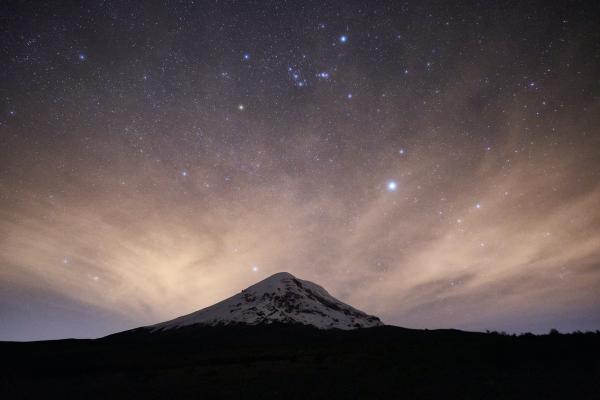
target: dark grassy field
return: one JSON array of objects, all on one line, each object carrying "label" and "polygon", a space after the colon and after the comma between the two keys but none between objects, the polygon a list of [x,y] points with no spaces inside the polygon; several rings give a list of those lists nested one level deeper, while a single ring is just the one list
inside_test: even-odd
[{"label": "dark grassy field", "polygon": [[387,327],[350,331],[322,331],[306,327],[274,325],[203,328],[187,328],[165,334],[148,334],[141,331],[132,331],[97,340],[70,340],[24,343],[0,343],[0,399],[59,398],[100,399],[128,398],[161,399],[192,398],[262,398],[305,399],[311,398],[378,399],[448,399],[600,399],[600,334],[543,335],[510,336],[445,330],[426,331]]}]

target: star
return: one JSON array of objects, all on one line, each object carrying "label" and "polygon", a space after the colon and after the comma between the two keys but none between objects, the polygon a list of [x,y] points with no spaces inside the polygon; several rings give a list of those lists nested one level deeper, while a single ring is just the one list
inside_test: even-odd
[{"label": "star", "polygon": [[342,43],[346,43],[348,40],[348,36],[346,35],[342,35],[339,37],[339,41]]},{"label": "star", "polygon": [[480,203],[476,203],[475,208],[480,209],[481,207]]},{"label": "star", "polygon": [[257,266],[253,266],[252,268],[252,272],[258,272],[259,268]]},{"label": "star", "polygon": [[186,171],[182,171],[181,174],[181,176],[186,177],[188,176],[188,172]]},{"label": "star", "polygon": [[387,189],[389,192],[393,192],[397,190],[397,183],[395,181],[391,180],[387,182]]},{"label": "star", "polygon": [[244,53],[243,55],[243,59],[247,61],[248,60],[250,59],[250,54],[248,53]]},{"label": "star", "polygon": [[87,58],[86,54],[82,52],[81,51],[78,55],[78,59],[81,61],[85,61]]},{"label": "star", "polygon": [[400,155],[404,155],[405,153],[405,149],[401,148],[399,151],[399,153]]},{"label": "star", "polygon": [[352,99],[353,98],[353,94],[352,93],[348,93],[346,97],[348,98],[346,99]]},{"label": "star", "polygon": [[239,104],[238,106],[238,110],[243,111],[245,108],[246,107],[242,104]]}]

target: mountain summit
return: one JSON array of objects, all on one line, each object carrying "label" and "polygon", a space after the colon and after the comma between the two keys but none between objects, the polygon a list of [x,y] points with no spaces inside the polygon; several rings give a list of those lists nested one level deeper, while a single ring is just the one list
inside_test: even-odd
[{"label": "mountain summit", "polygon": [[245,289],[240,293],[213,305],[190,314],[168,321],[147,327],[153,331],[170,329],[193,325],[217,326],[239,324],[257,325],[262,324],[282,323],[310,325],[322,329],[330,329],[334,328],[347,330],[351,329],[372,327],[384,325],[379,318],[369,315],[350,306],[334,298],[322,287],[314,283],[296,278],[291,273],[281,272],[273,275]]}]

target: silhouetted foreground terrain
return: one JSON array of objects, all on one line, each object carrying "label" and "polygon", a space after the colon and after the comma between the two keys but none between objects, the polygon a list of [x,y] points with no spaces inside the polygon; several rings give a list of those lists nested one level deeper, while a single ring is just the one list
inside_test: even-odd
[{"label": "silhouetted foreground terrain", "polygon": [[163,334],[149,334],[141,330],[127,332],[96,340],[69,340],[23,343],[0,342],[1,365],[0,398],[70,398],[93,399],[136,398],[151,399],[202,398],[271,398],[294,399],[326,398],[363,399],[375,398],[438,399],[600,399],[600,334],[525,336],[518,337],[447,330],[430,331],[412,330],[389,326],[351,331],[324,331],[302,326],[274,325],[200,328],[190,327]]}]

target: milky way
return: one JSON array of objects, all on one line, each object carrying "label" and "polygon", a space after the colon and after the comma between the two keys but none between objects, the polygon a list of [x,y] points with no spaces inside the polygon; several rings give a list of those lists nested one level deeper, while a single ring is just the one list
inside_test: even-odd
[{"label": "milky way", "polygon": [[0,176],[0,339],[91,337],[164,320],[208,306],[273,273],[283,271],[321,284],[339,299],[391,323],[408,327],[547,332],[551,327],[566,331],[600,329],[600,14],[597,2],[567,2],[563,5],[502,3],[351,2],[105,2],[72,3],[8,2],[1,4]]}]

